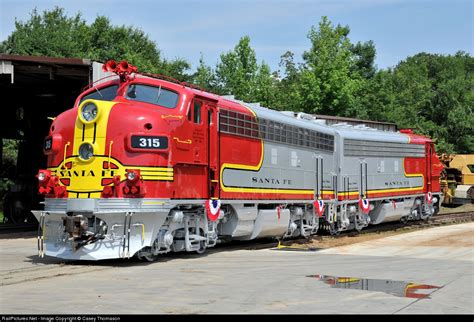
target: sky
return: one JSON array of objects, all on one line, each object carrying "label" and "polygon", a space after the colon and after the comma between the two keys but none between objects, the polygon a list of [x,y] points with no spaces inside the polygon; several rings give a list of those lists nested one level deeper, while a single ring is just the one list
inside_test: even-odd
[{"label": "sky", "polygon": [[378,68],[393,67],[407,57],[420,52],[443,54],[453,54],[460,50],[473,54],[474,1],[469,0],[280,0],[129,0],[62,0],[0,0],[0,41],[5,40],[15,28],[14,20],[27,21],[34,7],[41,11],[59,6],[64,8],[70,17],[80,11],[85,20],[91,24],[98,15],[106,15],[114,25],[133,26],[143,30],[157,45],[166,59],[185,58],[195,69],[202,54],[207,65],[215,67],[221,54],[233,49],[241,37],[248,35],[259,62],[264,61],[274,71],[279,69],[280,56],[289,50],[295,54],[295,60],[299,62],[304,51],[310,49],[310,42],[307,35],[312,26],[317,26],[322,16],[327,16],[334,25],[348,25],[351,31],[349,37],[352,43],[373,40],[377,49],[376,64]]}]

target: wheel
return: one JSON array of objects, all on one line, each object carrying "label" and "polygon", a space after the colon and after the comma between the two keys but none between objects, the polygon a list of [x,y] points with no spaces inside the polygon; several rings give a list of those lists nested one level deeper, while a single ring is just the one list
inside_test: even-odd
[{"label": "wheel", "polygon": [[152,262],[156,260],[158,256],[157,255],[149,254],[139,254],[138,253],[137,258],[142,261]]},{"label": "wheel", "polygon": [[[137,258],[140,260],[150,262],[152,262],[156,260],[158,256],[150,253],[151,252],[143,251],[144,252],[140,251],[137,254]],[[150,250],[149,246],[148,249]]]},{"label": "wheel", "polygon": [[408,220],[408,218],[409,217],[405,216],[400,218],[400,222],[403,224],[407,224]]},{"label": "wheel", "polygon": [[151,262],[152,262],[156,260],[157,258],[157,256],[155,255],[144,255],[138,258],[142,260],[144,261]]},{"label": "wheel", "polygon": [[196,251],[197,254],[201,254],[205,253],[205,252],[207,248],[205,244],[205,241],[203,240],[201,241],[200,242],[200,248],[197,250]]},{"label": "wheel", "polygon": [[337,226],[337,224],[333,223],[331,223],[329,227],[330,229],[329,228],[330,235],[335,236],[336,236],[340,235],[340,231]]}]

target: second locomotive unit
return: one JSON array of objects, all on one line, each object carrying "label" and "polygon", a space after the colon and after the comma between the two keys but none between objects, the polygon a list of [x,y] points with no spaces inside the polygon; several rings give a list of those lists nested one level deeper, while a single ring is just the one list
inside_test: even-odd
[{"label": "second locomotive unit", "polygon": [[44,151],[48,157],[48,168],[38,171],[39,191],[45,198],[44,210],[33,211],[41,227],[38,239],[39,254],[69,259],[95,260],[135,256],[152,261],[158,254],[174,251],[194,251],[199,253],[221,240],[248,240],[263,237],[289,237],[314,235],[322,224],[333,234],[387,221],[427,219],[438,211],[440,198],[439,176],[442,166],[436,156],[432,140],[409,132],[385,132],[358,126],[327,126],[302,113],[279,112],[208,93],[183,84],[140,75],[131,64],[108,62],[104,68],[117,74],[118,78],[91,87],[80,95],[72,108],[59,115],[53,122],[45,140]]}]

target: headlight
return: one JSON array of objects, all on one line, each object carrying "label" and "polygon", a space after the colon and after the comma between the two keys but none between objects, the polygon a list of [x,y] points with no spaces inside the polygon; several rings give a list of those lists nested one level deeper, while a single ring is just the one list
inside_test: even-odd
[{"label": "headlight", "polygon": [[87,143],[83,143],[79,148],[79,156],[82,160],[86,161],[90,160],[93,156],[94,153],[92,144]]},{"label": "headlight", "polygon": [[98,115],[98,108],[94,103],[90,102],[89,102],[85,104],[84,104],[81,109],[81,115],[82,121],[84,121],[86,123],[90,123],[96,119]]}]

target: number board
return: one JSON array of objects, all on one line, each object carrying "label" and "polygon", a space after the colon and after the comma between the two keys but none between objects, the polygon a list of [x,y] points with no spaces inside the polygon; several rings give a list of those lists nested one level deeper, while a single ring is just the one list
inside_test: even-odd
[{"label": "number board", "polygon": [[44,151],[50,151],[52,148],[52,139],[51,137],[47,137],[46,139],[45,137],[44,144]]},{"label": "number board", "polygon": [[131,144],[132,148],[137,149],[155,149],[159,150],[164,149],[168,149],[168,138],[165,136],[144,136],[132,135],[131,138]]}]

